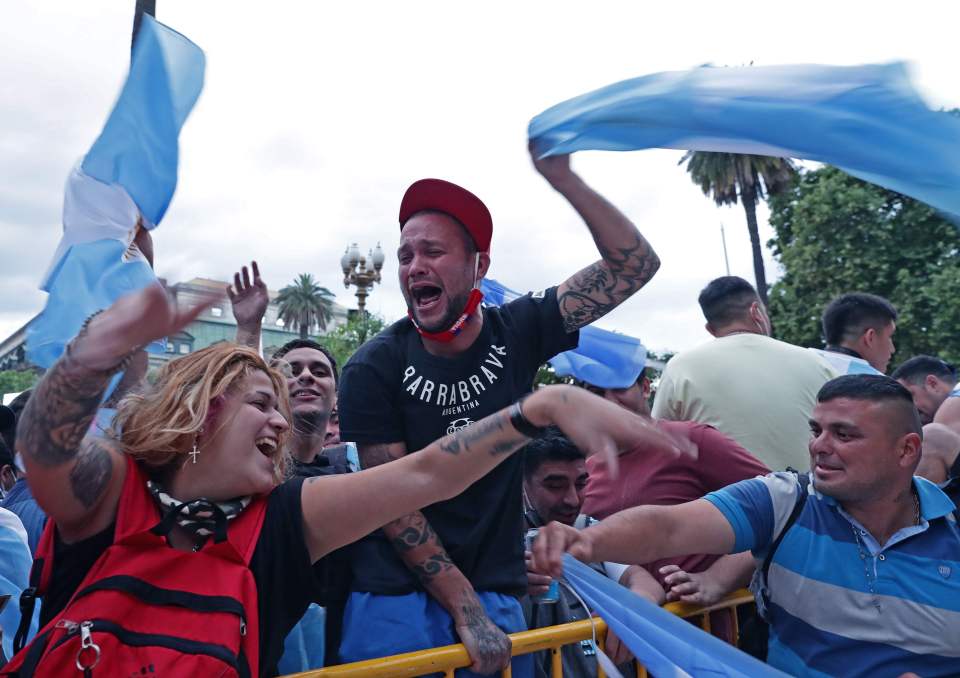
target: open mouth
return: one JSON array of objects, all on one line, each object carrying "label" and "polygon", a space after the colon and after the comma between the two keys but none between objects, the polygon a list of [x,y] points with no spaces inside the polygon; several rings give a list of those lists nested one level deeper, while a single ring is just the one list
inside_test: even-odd
[{"label": "open mouth", "polygon": [[273,456],[277,448],[277,441],[271,438],[263,437],[255,440],[255,445],[260,452],[265,456],[269,458]]},{"label": "open mouth", "polygon": [[312,399],[320,397],[320,393],[314,389],[304,388],[300,388],[293,391],[290,395],[291,398],[302,399]]},{"label": "open mouth", "polygon": [[842,467],[826,463],[818,460],[815,465],[815,471],[822,473],[829,473],[843,470]]},{"label": "open mouth", "polygon": [[420,284],[410,289],[411,296],[418,310],[428,310],[438,303],[443,291],[437,286],[429,284]]}]

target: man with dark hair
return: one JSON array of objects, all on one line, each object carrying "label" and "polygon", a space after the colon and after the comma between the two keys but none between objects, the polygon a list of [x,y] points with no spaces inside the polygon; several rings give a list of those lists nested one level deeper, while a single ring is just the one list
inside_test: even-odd
[{"label": "man with dark hair", "polygon": [[[528,529],[537,529],[554,520],[580,530],[598,521],[580,512],[587,476],[585,455],[558,429],[550,426],[542,436],[531,441],[523,450],[523,489],[525,522]],[[547,592],[551,579],[528,570],[530,601],[523,601],[529,628],[540,628],[586,619],[590,614],[564,586],[557,587],[557,602],[538,602],[537,597]],[[591,563],[593,568],[657,605],[664,601],[664,590],[642,567],[609,562]],[[597,676],[597,663],[594,649],[588,641],[562,647],[563,676],[577,677]],[[609,631],[605,651],[616,664],[629,659],[628,649]],[[536,675],[544,677],[552,675],[549,651],[537,654]]]},{"label": "man with dark hair", "polygon": [[[522,297],[499,307],[480,308],[480,283],[489,269],[493,220],[485,204],[471,192],[438,178],[417,181],[408,188],[400,204],[399,283],[409,314],[360,348],[344,366],[338,402],[342,437],[357,442],[363,468],[393,461],[433,439],[464,428],[529,392],[538,367],[554,355],[577,346],[578,330],[618,306],[652,278],[660,263],[649,244],[626,217],[572,172],[567,155],[539,159],[532,148],[535,168],[583,217],[602,258],[555,287]],[[510,662],[509,633],[526,628],[518,598],[527,590],[523,557],[520,456],[506,462],[457,497],[397,520],[358,544],[354,564],[355,582],[345,621],[344,659],[359,660],[461,641],[473,660],[471,671],[487,675]],[[531,663],[520,656],[513,661],[513,676],[528,676]]]},{"label": "man with dark hair", "polygon": [[826,345],[825,350],[813,349],[827,360],[839,374],[884,374],[895,349],[892,338],[896,329],[897,311],[889,301],[877,295],[857,292],[840,295],[829,303],[822,315],[823,334]]},{"label": "man with dark hair", "polygon": [[809,351],[771,338],[771,325],[763,304],[749,283],[734,275],[712,280],[700,294],[699,301],[706,320],[706,329],[716,340],[674,356],[666,365],[654,401],[652,416],[657,420],[690,421],[711,426],[730,437],[771,469],[780,470],[805,465],[805,450],[808,437],[807,418],[813,407],[817,390],[835,374],[824,361]]},{"label": "man with dark hair", "polygon": [[810,422],[812,434],[809,445],[811,471],[808,484],[790,472],[742,481],[695,501],[673,506],[645,506],[621,512],[581,532],[556,523],[544,528],[534,547],[535,570],[559,576],[564,550],[583,560],[609,559],[636,563],[693,551],[723,553],[751,549],[759,563],[770,556],[770,563],[757,597],[771,624],[768,663],[790,675],[899,676],[907,671],[926,676],[956,676],[960,628],[955,622],[960,596],[960,537],[951,500],[933,484],[912,474],[920,459],[921,425],[909,392],[893,379],[880,375],[847,375],[830,381],[820,390]]},{"label": "man with dark hair", "polygon": [[924,424],[935,421],[940,407],[951,397],[960,397],[956,367],[934,356],[920,355],[906,360],[890,375],[903,385],[912,394],[915,405]]},{"label": "man with dark hair", "polygon": [[937,483],[941,483],[951,478],[960,478],[960,393],[957,370],[953,365],[933,356],[922,355],[913,357],[902,363],[891,375],[911,393],[924,426],[923,454],[917,474]]}]

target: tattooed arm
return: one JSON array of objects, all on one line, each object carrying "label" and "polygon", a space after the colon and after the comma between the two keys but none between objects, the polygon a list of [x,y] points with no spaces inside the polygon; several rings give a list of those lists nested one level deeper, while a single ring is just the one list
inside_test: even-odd
[{"label": "tattooed arm", "polygon": [[602,258],[574,275],[559,286],[557,293],[559,307],[568,332],[572,332],[591,323],[612,310],[646,284],[658,270],[660,261],[653,249],[631,221],[621,212],[585,183],[570,169],[569,156],[555,156],[538,160],[531,145],[531,151],[535,167],[553,187],[565,197],[584,220],[596,244]]},{"label": "tattooed arm", "polygon": [[133,350],[157,338],[174,333],[190,322],[206,307],[206,303],[181,313],[169,302],[160,285],[152,285],[144,290],[124,297],[89,322],[87,329],[71,342],[70,349],[45,375],[35,389],[21,416],[16,445],[24,460],[31,489],[39,504],[57,524],[62,538],[69,543],[100,532],[113,520],[125,473],[123,458],[113,442],[87,434],[114,368]]}]

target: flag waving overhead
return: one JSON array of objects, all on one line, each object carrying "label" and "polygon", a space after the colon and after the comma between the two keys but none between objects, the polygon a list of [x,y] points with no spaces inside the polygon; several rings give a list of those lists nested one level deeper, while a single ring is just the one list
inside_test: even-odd
[{"label": "flag waving overhead", "polygon": [[159,223],[172,199],[177,181],[179,131],[203,88],[204,52],[183,36],[145,15],[133,51],[130,72],[104,129],[80,164],[71,171],[65,190],[63,213],[63,236],[40,287],[49,293],[46,307],[27,329],[27,344],[30,361],[47,368],[62,354],[65,346],[91,314],[112,304],[117,298],[157,281],[150,264],[134,243],[140,228],[152,229]]},{"label": "flag waving overhead", "polygon": [[[645,365],[647,351],[638,339],[587,325],[580,329],[580,338],[577,348],[557,354],[549,361],[556,373],[562,376],[570,376],[602,388],[628,388],[637,381]],[[486,304],[499,305],[511,301],[522,295],[494,280],[482,279],[481,286]]]},{"label": "flag waving overhead", "polygon": [[785,674],[759,661],[669,612],[643,599],[569,555],[565,555],[563,561],[565,579],[586,602],[592,611],[599,614],[609,627],[651,674],[660,678],[671,678],[675,677],[784,678]]},{"label": "flag waving overhead", "polygon": [[752,154],[806,159],[832,164],[859,178],[913,197],[960,219],[960,118],[930,110],[911,86],[904,63],[848,67],[805,65],[718,68],[703,67],[684,72],[665,72],[619,82],[560,103],[538,115],[530,123],[528,132],[542,156],[583,150],[632,150],[660,148]]}]

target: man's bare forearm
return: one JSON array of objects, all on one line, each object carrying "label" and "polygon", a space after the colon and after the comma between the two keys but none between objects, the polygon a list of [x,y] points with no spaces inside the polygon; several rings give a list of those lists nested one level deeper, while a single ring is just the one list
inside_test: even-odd
[{"label": "man's bare forearm", "polygon": [[619,210],[572,173],[567,180],[553,185],[580,214],[591,233],[602,259],[577,273],[563,285],[558,298],[560,309],[563,314],[567,331],[573,331],[590,323],[606,314],[646,284],[658,270],[661,262],[650,244],[631,221]]},{"label": "man's bare forearm", "polygon": [[[470,582],[455,565],[422,512],[416,511],[382,527],[383,532],[407,567],[414,573],[425,590],[443,606],[458,624],[473,614],[475,606],[482,609]],[[361,467],[368,468],[389,462],[402,456],[395,446],[383,445],[360,446]]]}]

